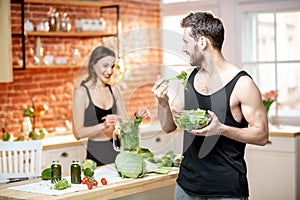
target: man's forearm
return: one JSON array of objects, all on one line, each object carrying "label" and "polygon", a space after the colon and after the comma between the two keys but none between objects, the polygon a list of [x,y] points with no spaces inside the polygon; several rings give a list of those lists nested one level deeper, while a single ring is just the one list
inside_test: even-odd
[{"label": "man's forearm", "polygon": [[162,129],[164,132],[169,133],[175,130],[176,128],[176,126],[173,119],[171,110],[169,104],[165,104],[159,103],[158,106],[158,118],[160,122]]}]

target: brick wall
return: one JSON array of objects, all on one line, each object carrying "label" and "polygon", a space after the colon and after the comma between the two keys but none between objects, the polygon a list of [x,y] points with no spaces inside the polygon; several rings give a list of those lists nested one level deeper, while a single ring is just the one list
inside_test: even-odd
[{"label": "brick wall", "polygon": [[[151,92],[151,88],[157,76],[160,72],[161,54],[159,47],[160,45],[160,37],[158,29],[160,25],[159,10],[159,0],[154,1],[130,0],[120,0],[118,1],[110,1],[120,4],[120,17],[122,24],[122,31],[121,35],[123,40],[121,53],[124,59],[124,65],[127,69],[127,73],[123,78],[120,85],[123,92],[124,101],[129,114],[132,115],[138,106],[146,106],[152,113],[152,120],[156,119],[155,99]],[[56,127],[64,127],[66,120],[72,121],[72,98],[74,86],[77,79],[80,68],[38,68],[22,70],[14,70],[14,79],[12,83],[0,83],[0,127],[4,127],[16,136],[20,135],[22,131],[21,126],[23,119],[24,108],[32,106],[32,100],[36,103],[43,103],[47,104],[49,108],[44,115],[36,120],[37,127],[45,127],[50,133]],[[104,38],[103,40],[99,38],[46,38],[42,37],[41,41],[45,54],[50,54],[56,56],[63,56],[70,58],[74,48],[78,48],[80,52],[80,62],[83,64],[88,58],[88,53],[101,43],[115,49],[115,40],[111,38]],[[99,10],[92,8],[77,8],[65,6],[55,6],[58,11],[68,13],[70,19],[81,18],[99,18]],[[29,4],[25,7],[26,13],[26,19],[30,19],[35,25],[41,21],[47,20],[47,15],[45,14],[49,9],[48,5]],[[12,31],[20,30],[20,6],[12,3]],[[27,64],[32,64],[33,60],[30,54],[30,48],[34,50],[36,39],[35,37],[26,37],[27,60]],[[13,38],[13,59],[15,65],[21,50],[20,38]],[[114,20],[109,11],[101,14],[107,21],[113,23]],[[71,22],[74,29],[74,23],[71,19]]]}]

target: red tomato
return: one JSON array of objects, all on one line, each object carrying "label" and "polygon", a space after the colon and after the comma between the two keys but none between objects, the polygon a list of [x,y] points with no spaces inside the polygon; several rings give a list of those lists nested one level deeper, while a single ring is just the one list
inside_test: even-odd
[{"label": "red tomato", "polygon": [[87,180],[85,176],[81,181],[82,184],[87,184]]},{"label": "red tomato", "polygon": [[89,190],[93,188],[93,184],[92,183],[88,183],[87,185]]},{"label": "red tomato", "polygon": [[105,178],[101,178],[101,181],[102,185],[107,185],[107,180]]},{"label": "red tomato", "polygon": [[93,182],[93,186],[97,186],[98,184],[98,183],[95,179]]}]

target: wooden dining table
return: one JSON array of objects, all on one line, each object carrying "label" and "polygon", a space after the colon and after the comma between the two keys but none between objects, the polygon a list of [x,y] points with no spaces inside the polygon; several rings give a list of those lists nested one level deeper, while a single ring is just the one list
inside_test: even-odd
[{"label": "wooden dining table", "polygon": [[[127,179],[123,181],[109,184],[105,185],[98,184],[98,186],[90,190],[87,188],[83,190],[65,194],[59,195],[50,195],[32,192],[21,191],[10,188],[43,181],[40,178],[1,185],[0,186],[0,200],[4,199],[7,200],[25,199],[36,200],[40,200],[45,199],[49,200],[56,199],[70,199],[74,200],[93,199],[116,199],[126,197],[130,197],[130,195],[134,195],[139,194],[146,193],[150,191],[166,187],[175,187],[176,181],[178,174],[178,169],[174,168],[167,174],[158,174],[150,173],[141,178],[131,179]],[[174,194],[167,193],[169,194],[162,194],[164,199],[168,199],[167,197]]]}]

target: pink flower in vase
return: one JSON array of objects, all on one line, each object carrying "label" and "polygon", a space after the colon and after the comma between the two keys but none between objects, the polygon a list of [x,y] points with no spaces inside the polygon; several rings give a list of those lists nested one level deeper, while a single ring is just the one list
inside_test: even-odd
[{"label": "pink flower in vase", "polygon": [[266,111],[268,114],[268,112],[270,108],[270,107],[275,100],[276,100],[278,96],[278,92],[274,90],[270,90],[270,91],[263,94],[262,95],[262,101]]}]

